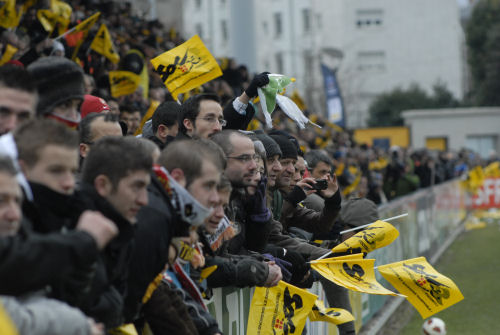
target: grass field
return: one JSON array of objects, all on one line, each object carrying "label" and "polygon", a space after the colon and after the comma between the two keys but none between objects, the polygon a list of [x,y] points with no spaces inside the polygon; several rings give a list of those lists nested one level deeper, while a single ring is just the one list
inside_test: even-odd
[{"label": "grass field", "polygon": [[[436,270],[453,280],[458,286],[465,298],[464,300],[435,315],[445,321],[447,328],[447,335],[465,334],[492,335],[499,335],[500,331],[497,327],[500,313],[500,224],[490,222],[485,228],[467,231],[460,235],[434,266]],[[416,311],[410,321],[400,334],[405,335],[412,335],[421,334],[421,328],[423,320]]]}]

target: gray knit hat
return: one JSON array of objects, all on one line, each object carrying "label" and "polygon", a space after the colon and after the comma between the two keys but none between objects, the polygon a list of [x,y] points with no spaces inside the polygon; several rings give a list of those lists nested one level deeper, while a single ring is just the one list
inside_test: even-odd
[{"label": "gray knit hat", "polygon": [[27,67],[28,72],[33,76],[39,93],[39,99],[37,107],[37,114],[39,116],[51,113],[54,107],[70,99],[79,99],[83,100],[84,96],[84,91],[83,70],[75,62],[63,57],[50,56],[40,58]]},{"label": "gray knit hat", "polygon": [[270,158],[276,155],[282,156],[282,153],[279,146],[272,138],[261,131],[256,131],[255,134],[258,140],[262,142],[266,151],[266,158]]},{"label": "gray knit hat", "polygon": [[371,223],[379,219],[378,214],[378,210],[376,204],[372,201],[368,199],[364,198],[352,198],[343,202],[341,206],[340,216],[340,220],[345,224],[349,226],[356,227],[366,224]]}]

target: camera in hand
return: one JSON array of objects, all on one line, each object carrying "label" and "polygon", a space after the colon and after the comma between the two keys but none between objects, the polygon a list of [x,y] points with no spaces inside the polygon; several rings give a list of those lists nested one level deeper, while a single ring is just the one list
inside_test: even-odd
[{"label": "camera in hand", "polygon": [[316,190],[324,190],[328,188],[328,181],[325,179],[318,179],[320,180],[316,180],[316,184],[312,185],[312,188]]}]

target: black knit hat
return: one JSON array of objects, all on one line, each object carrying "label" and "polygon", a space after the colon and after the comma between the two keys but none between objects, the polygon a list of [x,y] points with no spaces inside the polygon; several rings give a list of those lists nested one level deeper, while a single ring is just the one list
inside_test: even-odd
[{"label": "black knit hat", "polygon": [[276,135],[270,135],[270,136],[279,146],[281,150],[282,154],[281,158],[283,159],[290,158],[297,159],[298,153],[296,147],[287,137],[283,135],[279,135],[275,134]]},{"label": "black knit hat", "polygon": [[28,72],[33,76],[38,90],[39,98],[37,109],[37,115],[44,115],[50,113],[54,107],[70,99],[79,99],[83,100],[84,94],[84,90],[83,71],[77,64],[67,58],[51,56],[52,57],[43,57],[38,59],[27,67]]},{"label": "black knit hat", "polygon": [[378,210],[376,204],[372,201],[368,199],[364,198],[351,198],[351,199],[344,201],[341,206],[341,210],[339,215],[341,221],[345,224],[349,226],[356,227],[366,224],[371,223],[378,220]]},{"label": "black knit hat", "polygon": [[261,131],[256,131],[255,134],[256,138],[263,143],[266,153],[266,158],[270,158],[276,155],[282,156],[282,153],[279,146],[272,138]]}]

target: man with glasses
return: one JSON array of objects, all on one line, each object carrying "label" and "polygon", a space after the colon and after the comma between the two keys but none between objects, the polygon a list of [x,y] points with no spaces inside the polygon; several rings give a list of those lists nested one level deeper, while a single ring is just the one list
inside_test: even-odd
[{"label": "man with glasses", "polygon": [[218,96],[214,94],[205,93],[207,94],[199,94],[189,98],[181,107],[181,110],[179,114],[179,132],[176,139],[202,138],[206,139],[215,133],[221,131],[226,124],[223,115],[223,111]]}]

